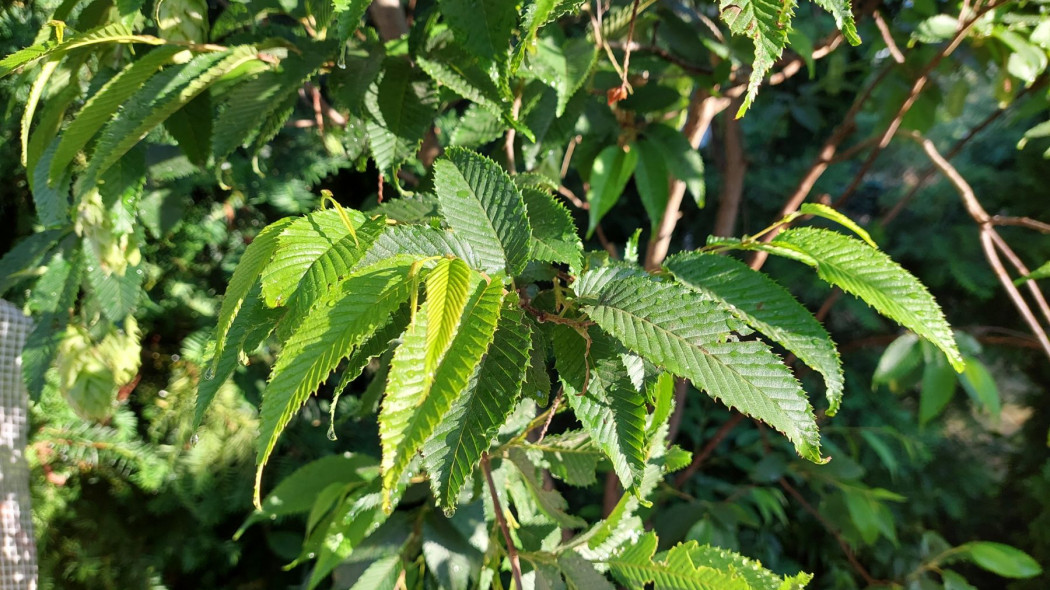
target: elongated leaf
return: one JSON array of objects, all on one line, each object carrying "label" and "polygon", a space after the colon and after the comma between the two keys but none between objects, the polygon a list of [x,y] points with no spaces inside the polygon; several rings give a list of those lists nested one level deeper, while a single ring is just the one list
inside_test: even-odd
[{"label": "elongated leaf", "polygon": [[29,278],[25,273],[37,266],[40,262],[55,245],[64,232],[56,228],[35,233],[20,241],[0,258],[0,296],[22,280]]},{"label": "elongated leaf", "polygon": [[452,31],[456,40],[484,65],[492,63],[502,65],[506,64],[510,47],[510,39],[517,20],[517,12],[515,4],[501,0],[440,0],[441,13]]},{"label": "elongated leaf", "polygon": [[925,343],[922,348],[924,363],[921,385],[919,413],[919,425],[924,425],[941,413],[953,397],[956,389],[958,378],[943,355],[936,351],[932,345]]},{"label": "elongated leaf", "polygon": [[593,443],[589,435],[583,431],[572,431],[555,435],[548,435],[540,442],[532,443],[525,447],[530,457],[537,465],[550,470],[552,476],[572,486],[585,487],[595,483],[598,463],[603,459],[603,454]]},{"label": "elongated leaf", "polygon": [[[819,436],[813,411],[800,386],[782,360],[760,341],[737,342],[729,339],[733,318],[718,305],[678,284],[657,282],[640,276],[626,276],[609,282],[592,293],[579,292],[580,296],[595,302],[584,307],[591,319],[642,357],[690,380],[713,397],[780,430],[792,441],[801,456],[815,462],[822,462],[819,449]],[[614,272],[604,269],[593,273]]]},{"label": "elongated leaf", "polygon": [[[351,266],[337,267],[344,253],[352,256],[352,250],[347,252],[353,245],[353,241],[340,247],[341,240],[351,234],[338,211],[333,209],[314,212],[297,219],[282,229],[277,238],[278,245],[270,262],[262,271],[262,292],[267,305],[276,307],[288,305],[315,263],[321,264],[318,271],[310,275],[311,283],[310,290],[313,295],[327,292],[329,275],[349,274]],[[352,226],[360,227],[364,221],[364,215],[352,210],[345,210]],[[307,295],[306,303],[312,303],[314,299]],[[330,257],[324,256],[333,250],[337,251]]]},{"label": "elongated leaf", "polygon": [[488,75],[478,67],[476,62],[470,54],[454,45],[447,45],[432,50],[426,55],[417,58],[417,64],[437,83],[447,87],[460,96],[476,103],[497,116],[508,110],[500,90]]},{"label": "elongated leaf", "polygon": [[373,155],[380,170],[387,171],[415,153],[435,115],[436,99],[431,83],[410,65],[407,60],[399,58],[389,58],[384,61],[381,79],[370,86],[364,100],[368,115],[368,133]]},{"label": "elongated leaf", "polygon": [[456,332],[471,290],[472,274],[468,266],[462,260],[445,258],[438,262],[427,277],[426,288],[428,307],[428,319],[425,340],[426,352],[424,362],[424,371],[429,374],[436,368]]},{"label": "elongated leaf", "polygon": [[342,298],[334,301],[332,306],[319,306],[312,311],[285,344],[263,396],[261,415],[261,433],[258,446],[256,495],[258,499],[262,470],[281,432],[294,414],[355,346],[375,332],[392,312],[408,299],[412,283],[408,278],[412,263],[402,258],[396,258],[383,265],[368,268],[349,278],[340,287]]},{"label": "elongated leaf", "polygon": [[669,175],[666,162],[661,150],[651,142],[643,139],[631,144],[632,150],[638,153],[638,164],[634,172],[637,190],[650,221],[652,234],[655,234],[660,223],[669,197]]},{"label": "elongated leaf", "polygon": [[993,418],[998,419],[1001,411],[1001,398],[994,379],[986,366],[974,357],[964,357],[966,364],[965,370],[959,377],[960,382],[973,401],[989,411]]},{"label": "elongated leaf", "polygon": [[379,559],[371,563],[349,590],[396,590],[398,579],[404,569],[404,565],[401,560],[401,555],[393,554]]},{"label": "elongated leaf", "polygon": [[746,111],[757,94],[758,88],[765,76],[782,53],[787,43],[787,35],[797,2],[793,0],[720,0],[719,7],[721,18],[729,27],[733,34],[749,37],[754,45],[754,57],[746,97],[736,116],[741,117]]},{"label": "elongated leaf", "polygon": [[513,293],[506,298],[492,343],[484,358],[471,378],[466,391],[458,398],[423,448],[424,464],[430,477],[431,486],[438,504],[448,510],[454,510],[460,490],[468,480],[499,429],[516,406],[525,376],[531,340],[529,330]]},{"label": "elongated leaf", "polygon": [[692,289],[724,303],[735,315],[797,356],[824,376],[829,404],[828,415],[834,415],[840,405],[844,383],[840,358],[833,342],[823,326],[786,290],[767,276],[752,270],[746,265],[729,257],[688,253],[671,257],[664,265],[678,280]]},{"label": "elongated leaf", "polygon": [[308,590],[315,588],[327,577],[336,566],[347,558],[363,541],[387,520],[387,515],[381,508],[380,482],[378,478],[365,487],[347,497],[336,509],[328,525],[323,531],[316,562],[307,585]]},{"label": "elongated leaf", "polygon": [[400,254],[421,258],[451,255],[463,260],[474,269],[485,270],[474,253],[470,243],[451,232],[433,228],[428,226],[416,226],[400,225],[387,228],[378,238],[358,264],[359,267],[369,266],[392,256]]},{"label": "elongated leaf", "polygon": [[801,573],[794,576],[780,576],[765,568],[758,562],[721,548],[708,545],[699,545],[695,543],[688,543],[684,545],[692,562],[698,566],[706,566],[724,572],[732,572],[745,579],[752,590],[802,590],[813,576],[805,573]]},{"label": "elongated leaf", "polygon": [[[529,504],[534,504],[535,508],[552,521],[562,527],[571,529],[585,527],[585,521],[577,516],[568,513],[568,503],[560,493],[553,489],[547,489],[539,482],[537,467],[531,463],[523,450],[519,448],[511,448],[508,453],[511,463],[517,468],[517,472],[526,491],[532,500]],[[519,510],[523,509],[521,500],[516,500]]]},{"label": "elongated leaf", "polygon": [[86,274],[93,298],[106,318],[115,323],[119,323],[134,312],[142,293],[141,284],[143,277],[140,268],[128,266],[123,274],[105,271],[103,265],[95,256],[91,249],[87,249],[84,254],[87,264]]},{"label": "elongated leaf", "polygon": [[210,94],[206,89],[191,100],[187,104],[170,115],[164,122],[165,129],[175,138],[181,150],[194,165],[205,166],[211,153],[212,133],[212,103]]},{"label": "elongated leaf", "polygon": [[198,95],[223,76],[240,66],[256,58],[256,49],[250,46],[241,46],[224,51],[199,55],[187,63],[170,67],[149,79],[127,102],[117,115],[103,129],[94,150],[86,175],[88,186],[159,124]]},{"label": "elongated leaf", "polygon": [[278,245],[278,236],[293,220],[293,218],[284,218],[264,228],[246,248],[229,282],[222,302],[215,334],[215,352],[214,363],[218,363],[223,354],[228,333],[246,297],[259,278],[263,269],[270,261]]},{"label": "elongated leaf", "polygon": [[833,231],[811,228],[794,228],[781,233],[771,244],[788,248],[792,252],[799,254],[796,259],[815,267],[823,280],[859,297],[878,311],[933,343],[945,353],[953,367],[960,372],[963,368],[963,362],[950,328],[940,308],[925,286],[886,255],[858,240]]},{"label": "elongated leaf", "polygon": [[62,43],[49,41],[20,50],[0,60],[0,79],[9,74],[15,69],[34,60],[47,56],[61,57],[73,50],[99,44],[112,43],[140,43],[156,45],[164,44],[164,40],[151,36],[135,35],[127,26],[121,23],[114,23],[86,31],[78,35],[71,36]]},{"label": "elongated leaf", "polygon": [[601,151],[593,163],[590,178],[590,188],[587,193],[586,198],[590,206],[587,239],[591,237],[600,221],[612,208],[618,201],[631,176],[634,172],[638,159],[638,152],[615,145],[609,145]]},{"label": "elongated leaf", "polygon": [[878,247],[868,232],[847,216],[832,208],[821,203],[804,203],[799,208],[799,214],[818,216],[836,222],[852,231],[869,245],[874,248]]},{"label": "elongated leaf", "polygon": [[552,37],[546,37],[538,43],[536,53],[530,61],[529,68],[535,76],[557,92],[557,104],[555,115],[560,118],[564,113],[569,101],[584,83],[597,61],[598,49],[594,43],[583,37],[573,38],[561,43]]},{"label": "elongated leaf", "polygon": [[533,50],[539,30],[545,25],[565,14],[576,11],[582,3],[578,0],[537,0],[530,3],[523,13],[520,28],[521,32],[519,44],[515,50],[510,69],[510,75],[516,73],[524,59],[527,51]]},{"label": "elongated leaf", "polygon": [[[283,320],[279,334],[284,334],[289,329],[294,329],[311,308],[328,299],[335,291],[337,285],[357,267],[358,263],[385,228],[385,221],[382,217],[362,222],[356,211],[346,211],[350,224],[356,229],[351,233],[341,220],[337,227],[331,215],[312,215],[311,227],[317,234],[305,232],[293,236],[293,227],[289,228],[279,236],[278,241],[282,250],[275,255],[274,260],[282,259],[286,253],[295,253],[298,264],[308,267],[287,300],[288,314]],[[266,279],[275,280],[269,285],[276,288],[280,280],[277,276],[264,272],[264,289]],[[314,245],[321,247],[320,255],[314,258],[308,241],[318,239]],[[295,276],[299,271],[287,266],[280,274],[285,277]],[[330,242],[321,241],[336,238]],[[301,242],[300,237],[307,237]]]},{"label": "elongated leaf", "polygon": [[645,138],[652,143],[662,154],[671,175],[685,183],[687,192],[692,195],[698,207],[703,208],[705,204],[706,194],[706,189],[704,181],[704,163],[698,150],[693,147],[683,133],[664,124],[652,124],[645,128]]},{"label": "elongated leaf", "polygon": [[383,450],[384,511],[392,511],[391,491],[404,474],[410,461],[450,409],[457,396],[461,395],[493,339],[503,295],[502,283],[496,279],[487,284],[481,282],[464,310],[460,326],[437,368],[431,373],[425,372],[426,344],[430,315],[434,310],[430,300],[425,303],[406,333],[392,360],[390,376],[379,419],[380,438]]},{"label": "elongated leaf", "polygon": [[284,309],[273,309],[266,307],[262,300],[259,286],[258,282],[244,297],[240,307],[225,332],[222,350],[216,349],[212,358],[205,364],[208,368],[199,380],[193,427],[199,427],[203,420],[205,412],[221,386],[226,382],[236,369],[242,354],[251,354],[271,332],[284,312]]},{"label": "elongated leaf", "polygon": [[547,192],[531,187],[525,187],[521,190],[532,232],[531,259],[552,262],[563,262],[569,264],[570,268],[579,268],[582,264],[582,247],[571,215],[567,209]]},{"label": "elongated leaf", "polygon": [[509,176],[492,160],[460,148],[449,148],[444,158],[435,162],[435,189],[441,210],[450,228],[469,242],[486,272],[497,272],[504,269],[512,276],[522,271],[528,258],[531,230],[521,194]]},{"label": "elongated leaf", "polygon": [[620,357],[621,351],[609,337],[592,330],[590,346],[582,335],[569,326],[555,325],[552,339],[556,367],[564,389],[564,397],[599,448],[609,457],[616,473],[625,489],[635,489],[640,482],[646,459],[645,427],[646,415],[644,398],[634,387]]},{"label": "elongated leaf", "polygon": [[961,547],[972,561],[982,568],[1004,577],[1013,578],[1029,578],[1039,575],[1043,571],[1041,566],[1026,553],[1014,547],[1005,544],[983,541],[978,541],[965,544]]},{"label": "elongated leaf", "polygon": [[857,32],[851,6],[850,0],[814,0],[816,4],[828,12],[834,17],[837,28],[841,30],[847,41],[852,45],[859,45],[861,40]]},{"label": "elongated leaf", "polygon": [[30,396],[34,401],[39,399],[46,385],[45,376],[57,353],[59,344],[65,332],[76,297],[79,292],[83,270],[82,254],[78,251],[69,251],[53,256],[46,270],[34,288],[29,301],[30,310],[37,316],[34,328],[27,337],[22,354],[22,364],[23,378]]},{"label": "elongated leaf", "polygon": [[642,536],[637,542],[627,544],[619,554],[605,561],[615,577],[628,587],[635,588],[649,587],[650,583],[655,590],[751,590],[751,587],[743,577],[731,571],[721,571],[702,565],[698,566],[693,563],[689,554],[694,541],[688,545],[678,545],[662,556],[656,556],[657,540],[656,534],[650,532]]}]

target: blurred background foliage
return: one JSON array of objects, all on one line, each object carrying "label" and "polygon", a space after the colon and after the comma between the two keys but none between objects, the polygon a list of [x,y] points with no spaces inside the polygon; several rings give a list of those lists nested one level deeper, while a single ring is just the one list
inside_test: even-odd
[{"label": "blurred background foliage", "polygon": [[[1003,588],[1003,579],[969,563],[951,563],[949,548],[977,539],[1009,543],[1050,565],[1050,366],[982,257],[975,227],[953,188],[938,175],[923,181],[928,162],[918,145],[902,140],[892,142],[842,211],[870,229],[882,248],[923,280],[939,300],[979,373],[934,383],[933,355],[850,298],[836,298],[803,268],[771,259],[765,269],[815,311],[829,303],[824,322],[842,350],[848,388],[840,415],[822,423],[828,466],[803,463],[782,439],[695,393],[687,396],[674,440],[694,453],[695,466],[665,483],[645,517],[665,544],[692,539],[738,550],[778,572],[814,572],[813,588],[861,588],[888,580],[913,588]],[[300,552],[303,523],[293,519],[265,522],[233,537],[249,514],[258,403],[272,353],[264,347],[220,390],[199,430],[191,429],[196,388],[222,292],[246,244],[267,222],[316,208],[325,188],[348,207],[371,207],[377,202],[378,171],[364,153],[354,122],[319,136],[310,101],[296,100],[290,120],[260,151],[236,150],[221,167],[194,167],[169,134],[158,128],[147,140],[148,181],[138,205],[144,278],[135,316],[141,336],[141,363],[133,386],[122,387],[107,418],[85,421],[53,388],[34,406],[31,454],[42,589],[294,588],[307,577],[306,566],[284,569]],[[871,18],[858,19],[864,45],[843,45],[778,86],[765,86],[745,118],[732,123],[733,108],[719,115],[701,143],[706,198],[683,205],[671,250],[700,247],[713,227],[727,177],[727,127],[738,123],[747,171],[732,235],[752,233],[766,227],[863,88],[893,60]],[[984,30],[938,66],[904,123],[946,149],[992,117],[953,159],[992,214],[1048,219],[1050,175],[1046,137],[1021,138],[1047,117],[1045,58],[1026,71]],[[521,144],[519,165],[556,178],[571,193],[582,197],[600,151],[659,122],[680,128],[693,88],[710,88],[729,76],[728,63],[697,30],[715,11],[713,3],[647,2],[634,36],[644,44],[631,60],[633,95],[612,108],[604,94],[620,79],[602,55],[591,78],[566,108],[567,127],[539,144]],[[886,2],[878,7],[906,52],[906,61],[880,82],[856,118],[856,138],[875,136],[893,117],[912,80],[945,41],[936,18],[958,13],[958,3]],[[328,439],[330,393],[321,392],[290,425],[271,464],[273,482],[310,460],[347,451],[376,452],[374,423],[354,418],[357,396],[343,396],[334,441]],[[19,127],[32,72],[0,79],[0,213],[8,229],[0,234],[0,253],[32,234],[39,220],[19,152]],[[433,141],[478,146],[500,154],[503,128],[485,130],[483,119],[444,88]],[[631,180],[591,241],[593,248],[612,247],[618,254],[639,227],[644,245],[653,231],[637,183]],[[0,14],[0,55],[31,44],[58,2],[12,3]],[[351,69],[334,68],[316,81],[334,107],[353,110],[362,98]],[[1001,229],[1031,268],[1050,260],[1050,242],[1026,228]],[[801,8],[792,39],[799,53],[833,29],[830,17]],[[836,196],[854,178],[863,158],[855,156],[821,176],[812,194]],[[290,39],[302,34],[295,19],[271,2],[255,25]],[[576,512],[597,517],[603,509],[603,482],[565,492]],[[241,2],[209,2],[206,11],[214,33],[223,19],[245,18]],[[1042,2],[1011,5],[1013,23],[1050,18]],[[582,39],[588,27],[586,17],[569,18],[557,34]],[[407,164],[401,182],[426,184],[426,161]],[[415,1],[411,45],[435,3]],[[1008,583],[1012,590],[1034,590],[1050,586],[1048,574]],[[23,305],[32,297],[24,283],[6,296]],[[570,142],[576,149],[564,174],[557,174]],[[807,390],[820,390],[819,380],[801,374]],[[922,408],[935,390],[942,409]],[[588,212],[576,210],[578,227],[588,227]],[[622,15],[629,2],[613,2],[613,13]],[[728,43],[746,55],[747,39]],[[623,43],[624,26],[610,37]]]}]

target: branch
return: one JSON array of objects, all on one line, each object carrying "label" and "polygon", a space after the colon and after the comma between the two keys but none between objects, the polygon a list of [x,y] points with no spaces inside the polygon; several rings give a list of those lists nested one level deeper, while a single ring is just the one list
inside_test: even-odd
[{"label": "branch", "polygon": [[675,477],[675,487],[682,487],[700,468],[704,462],[714,451],[717,447],[743,419],[745,415],[738,413],[734,413],[732,417],[726,421],[705,445],[694,456],[690,464],[679,474]]},{"label": "branch", "polygon": [[878,10],[873,11],[873,18],[882,37],[891,55],[896,62],[900,64],[905,63],[905,57],[897,45],[887,24]]},{"label": "branch", "polygon": [[[718,208],[712,234],[716,236],[729,236],[733,235],[743,193],[747,164],[739,120],[734,117],[726,117],[725,122],[724,136],[725,156],[725,164]],[[741,99],[735,99],[730,110],[736,110],[741,102]]]},{"label": "branch", "polygon": [[520,562],[516,547],[511,537],[508,525],[502,509],[491,472],[491,467],[488,453],[483,453],[481,460],[481,466],[489,488],[496,518],[503,535],[507,548],[507,552],[511,567],[512,575],[516,584],[517,590],[524,590]]},{"label": "branch", "polygon": [[787,492],[799,502],[806,511],[814,517],[837,542],[854,570],[862,577],[868,586],[886,585],[885,583],[874,579],[858,560],[846,541],[830,522],[804,498],[798,490],[782,477],[778,482]]},{"label": "branch", "polygon": [[906,99],[898,109],[892,120],[880,137],[879,141],[865,160],[851,182],[835,202],[833,206],[838,209],[851,197],[878,157],[889,143],[900,127],[904,117],[916,101],[927,83],[933,70],[960,45],[974,23],[989,11],[999,6],[1004,0],[991,2],[976,12],[973,17],[961,24],[950,42],[927,63],[913,84]]},{"label": "branch", "polygon": [[399,0],[374,0],[369,7],[370,14],[383,40],[388,41],[399,38],[409,32],[409,28],[404,10],[402,8]]}]

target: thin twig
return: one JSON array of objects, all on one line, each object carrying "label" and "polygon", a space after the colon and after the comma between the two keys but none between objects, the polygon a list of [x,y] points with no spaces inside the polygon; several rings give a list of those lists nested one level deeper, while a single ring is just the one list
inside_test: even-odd
[{"label": "thin twig", "polygon": [[1044,233],[1050,233],[1050,223],[1044,222],[1026,217],[1015,217],[995,215],[990,220],[993,225],[1000,226],[1016,226],[1023,227]]},{"label": "thin twig", "polygon": [[576,147],[582,140],[582,135],[576,135],[570,141],[562,160],[559,179],[563,180],[567,175],[572,156]]},{"label": "thin twig", "polygon": [[502,532],[507,548],[507,553],[511,566],[512,575],[518,590],[524,590],[520,562],[517,550],[511,537],[508,524],[504,515],[492,475],[490,462],[488,454],[484,453],[481,459],[481,466],[489,488],[497,521]]},{"label": "thin twig", "polygon": [[889,27],[878,10],[873,11],[873,18],[880,33],[891,55],[896,62],[900,64],[905,63],[905,57],[897,45],[893,37]]},{"label": "thin twig", "polygon": [[633,0],[631,20],[630,21],[623,65],[622,81],[621,82],[623,87],[629,87],[628,79],[629,69],[629,64],[631,53],[635,27],[640,0]]},{"label": "thin twig", "polygon": [[998,256],[991,234],[993,230],[989,228],[982,228],[980,235],[982,247],[990,265],[1006,291],[1039,342],[1045,354],[1050,358],[1050,341],[1042,327],[1022,296],[1013,283],[1009,275]]},{"label": "thin twig", "polygon": [[568,200],[576,207],[582,210],[588,210],[590,205],[580,199],[569,189],[563,185],[558,186],[558,193]]},{"label": "thin twig", "polygon": [[778,482],[795,500],[824,527],[826,531],[834,537],[853,568],[864,580],[868,586],[886,585],[885,583],[874,579],[866,569],[857,559],[851,548],[842,536],[826,518],[803,497],[801,493],[783,477]]},{"label": "thin twig", "polygon": [[[723,173],[723,181],[719,196],[719,203],[712,232],[713,236],[729,236],[733,235],[743,194],[747,163],[743,141],[743,136],[739,121],[734,117],[726,117],[724,121],[724,144],[725,158]],[[730,108],[735,111],[741,103],[741,99],[736,99]]]},{"label": "thin twig", "polygon": [[718,446],[743,419],[745,415],[738,413],[734,413],[732,417],[725,421],[703,448],[696,452],[690,464],[681,472],[675,477],[675,486],[678,487],[682,486],[697,473],[702,465]]},{"label": "thin twig", "polygon": [[537,444],[543,440],[557,412],[563,397],[564,389],[562,386],[559,390],[548,412],[547,418],[543,425],[535,442]]},{"label": "thin twig", "polygon": [[[505,134],[504,147],[505,156],[507,161],[507,169],[510,174],[516,174],[515,140],[516,138],[516,128],[512,126],[507,129]],[[517,121],[522,103],[522,90],[520,86],[515,94],[511,109],[511,115],[512,119]]]},{"label": "thin twig", "polygon": [[[1004,240],[997,232],[993,231],[992,234],[993,241],[998,249],[1007,259],[1011,263],[1021,276],[1026,276],[1030,274],[1030,271],[1013,249]],[[1036,302],[1045,320],[1050,323],[1050,308],[1037,283],[1031,280],[1026,282],[1026,285]]]},{"label": "thin twig", "polygon": [[857,189],[880,154],[888,145],[899,128],[905,116],[914,104],[925,87],[934,69],[961,44],[971,28],[981,16],[1000,5],[1003,0],[991,3],[975,13],[973,17],[961,25],[949,43],[928,62],[911,86],[908,96],[898,109],[890,123],[883,132],[879,141],[873,148],[847,187],[834,203],[834,208],[841,208]]}]

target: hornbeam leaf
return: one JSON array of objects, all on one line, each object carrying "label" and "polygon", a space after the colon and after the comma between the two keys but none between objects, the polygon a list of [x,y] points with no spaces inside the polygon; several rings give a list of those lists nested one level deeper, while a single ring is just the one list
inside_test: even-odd
[{"label": "hornbeam leaf", "polygon": [[564,397],[599,448],[610,458],[614,469],[625,489],[636,489],[645,467],[646,453],[645,431],[646,425],[645,399],[634,387],[620,356],[622,349],[606,335],[590,331],[590,345],[574,328],[564,325],[555,325],[552,331],[555,362],[564,390]]},{"label": "hornbeam leaf", "polygon": [[861,40],[857,32],[851,6],[850,0],[814,0],[816,4],[831,14],[834,18],[837,26],[842,32],[847,41],[852,45],[856,46],[860,44]]},{"label": "hornbeam leaf", "polygon": [[374,264],[394,255],[403,254],[421,258],[439,256],[454,256],[464,261],[472,268],[484,271],[469,242],[449,231],[437,229],[427,226],[399,225],[386,228],[358,264],[362,267]]},{"label": "hornbeam leaf", "polygon": [[548,469],[554,477],[572,486],[585,487],[595,483],[598,463],[603,459],[603,455],[595,446],[590,436],[585,431],[579,430],[553,435],[548,435],[541,442],[528,444],[524,447],[536,464]]},{"label": "hornbeam leaf", "polygon": [[470,293],[472,273],[468,266],[460,259],[441,259],[431,271],[426,280],[426,293],[428,304],[428,319],[425,343],[426,351],[424,362],[424,371],[428,374],[434,370],[443,356],[457,329]]},{"label": "hornbeam leaf", "polygon": [[240,46],[223,51],[198,55],[186,63],[169,67],[152,77],[130,98],[124,106],[102,131],[89,162],[87,171],[80,181],[85,186],[92,186],[102,174],[155,127],[222,77],[244,64],[257,58],[257,50],[251,46]]},{"label": "hornbeam leaf", "polygon": [[686,377],[713,397],[740,411],[763,421],[785,434],[793,443],[801,456],[815,462],[822,462],[819,450],[819,435],[813,411],[796,379],[778,356],[771,352],[766,344],[758,341],[733,341],[728,338],[736,320],[719,305],[679,284],[658,281],[633,274],[605,282],[603,286],[590,292],[581,291],[584,286],[602,283],[587,276],[620,272],[613,269],[600,269],[585,274],[579,281],[580,297],[587,301],[583,308],[592,320],[636,353],[680,376]]},{"label": "hornbeam leaf", "polygon": [[585,520],[567,512],[568,504],[564,497],[556,490],[546,488],[540,484],[537,475],[537,469],[529,460],[525,452],[520,448],[512,447],[508,452],[508,457],[517,470],[525,489],[535,502],[535,506],[545,515],[562,527],[572,529],[586,527]]},{"label": "hornbeam leaf", "polygon": [[569,264],[570,268],[579,268],[582,263],[582,247],[570,212],[547,192],[531,187],[525,187],[521,190],[532,231],[531,257],[536,260],[551,262],[563,262]]},{"label": "hornbeam leaf", "polygon": [[27,390],[34,401],[39,399],[47,383],[45,376],[54,360],[70,319],[72,309],[80,289],[83,272],[83,254],[78,250],[66,250],[53,255],[44,273],[37,282],[29,298],[29,309],[38,317],[34,327],[27,337],[22,354],[22,371]]},{"label": "hornbeam leaf", "polygon": [[506,298],[491,346],[470,380],[466,392],[458,398],[423,448],[424,461],[438,505],[454,511],[460,489],[468,479],[499,429],[516,406],[525,376],[531,343],[530,330],[524,319],[515,294],[511,293]]},{"label": "hornbeam leaf", "polygon": [[411,460],[451,408],[455,400],[467,387],[471,377],[493,339],[503,297],[502,281],[494,279],[487,284],[481,281],[464,309],[458,330],[437,367],[431,372],[426,371],[428,323],[434,320],[435,307],[430,299],[426,301],[407,330],[392,360],[390,375],[379,418],[380,439],[383,449],[382,465],[383,475],[384,510],[390,512],[393,508],[391,492],[405,474]]},{"label": "hornbeam leaf", "polygon": [[137,43],[159,45],[166,43],[163,39],[151,36],[135,35],[128,26],[122,23],[114,23],[87,31],[81,34],[73,36],[61,44],[54,41],[48,41],[22,49],[0,60],[0,78],[4,77],[20,66],[46,56],[52,56],[59,58],[73,50],[99,44],[112,43]]},{"label": "hornbeam leaf", "polygon": [[928,340],[944,352],[957,372],[963,372],[964,363],[949,325],[934,298],[920,281],[883,253],[858,240],[833,231],[813,228],[794,228],[783,232],[769,244],[770,252],[794,258],[816,268],[821,279],[857,296],[881,313]]},{"label": "hornbeam leaf", "polygon": [[413,282],[408,277],[414,262],[403,257],[397,257],[383,264],[367,268],[340,284],[341,299],[332,299],[332,305],[321,305],[314,308],[287,341],[273,369],[270,381],[263,393],[257,463],[256,499],[258,504],[262,471],[279,435],[295,413],[326,379],[342,360],[351,354],[356,346],[373,334],[402,303],[408,299]]},{"label": "hornbeam leaf", "polygon": [[797,4],[796,0],[720,0],[719,7],[721,18],[729,27],[733,34],[745,36],[751,39],[754,45],[754,59],[746,96],[736,116],[741,117],[752,102],[762,81],[775,62],[781,55],[788,41],[787,37],[794,9]]},{"label": "hornbeam leaf", "polygon": [[[278,246],[271,261],[262,271],[262,291],[266,304],[271,307],[290,305],[292,298],[304,283],[304,278],[309,278],[314,293],[318,294],[327,291],[329,275],[347,274],[357,260],[352,259],[351,252],[344,252],[354,246],[353,239],[347,244],[341,241],[351,233],[336,210],[330,209],[315,212],[297,219],[282,229],[277,238]],[[355,210],[345,210],[355,230],[363,224],[364,216]],[[348,265],[340,264],[343,252],[350,258]],[[318,272],[311,275],[311,270],[316,262],[321,264]],[[334,249],[335,254],[328,257],[327,261],[321,262]]]},{"label": "hornbeam leaf", "polygon": [[418,71],[414,70],[406,59],[390,58],[384,60],[382,78],[370,86],[365,98],[365,104],[368,116],[367,126],[372,152],[380,171],[390,171],[394,166],[415,153],[435,114],[436,95],[429,80],[422,77]]},{"label": "hornbeam leaf", "polygon": [[823,375],[827,388],[827,396],[830,406],[827,413],[832,416],[840,405],[844,382],[839,354],[826,330],[789,292],[764,274],[751,270],[747,265],[725,256],[686,253],[672,256],[664,266],[673,273],[679,281],[694,290],[722,302],[738,317],[782,346]]},{"label": "hornbeam leaf", "polygon": [[479,59],[484,66],[493,63],[502,66],[508,62],[511,36],[517,20],[517,9],[515,3],[502,0],[440,0],[440,9],[457,42],[470,52],[475,59]]},{"label": "hornbeam leaf", "polygon": [[264,228],[246,248],[229,282],[221,306],[215,336],[215,346],[214,363],[218,363],[223,354],[228,333],[248,293],[256,283],[263,269],[270,261],[277,247],[279,234],[292,222],[294,218],[284,218]]},{"label": "hornbeam leaf", "polygon": [[49,183],[56,183],[76,155],[80,151],[111,116],[159,69],[170,62],[173,56],[184,49],[176,46],[156,48],[141,58],[131,63],[112,78],[91,96],[63,132],[50,163],[48,173]]},{"label": "hornbeam leaf", "polygon": [[758,562],[722,548],[708,545],[698,545],[695,541],[684,545],[682,551],[688,553],[690,559],[696,566],[707,566],[723,572],[729,571],[746,580],[750,588],[754,590],[801,590],[812,579],[812,575],[805,573],[800,573],[794,576],[780,576],[765,568]]},{"label": "hornbeam leaf", "polygon": [[651,587],[655,590],[753,590],[746,580],[729,568],[723,572],[710,567],[695,565],[690,558],[689,550],[695,541],[687,545],[677,545],[664,555],[657,556],[656,551],[658,540],[655,533],[649,532],[633,543],[627,543],[619,554],[605,561],[615,577],[628,587],[634,588]]},{"label": "hornbeam leaf", "polygon": [[532,233],[521,193],[512,180],[494,161],[462,148],[448,148],[445,157],[434,164],[435,177],[434,184],[441,210],[450,228],[470,243],[486,272],[496,272],[505,269],[512,277],[523,270],[529,254],[529,239]]},{"label": "hornbeam leaf", "polygon": [[597,61],[598,49],[594,43],[585,38],[573,38],[561,44],[550,36],[539,41],[536,54],[530,61],[529,68],[536,77],[557,92],[557,104],[555,115],[560,118],[564,113],[569,101],[584,83]]}]

